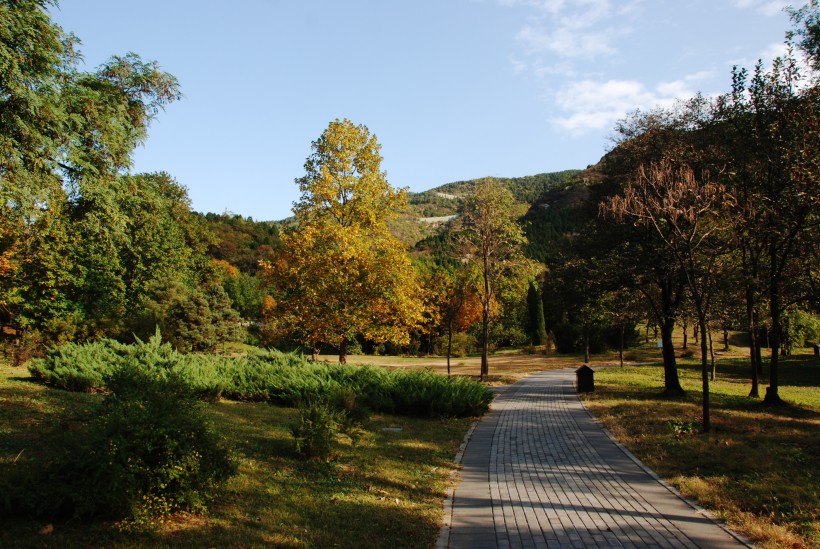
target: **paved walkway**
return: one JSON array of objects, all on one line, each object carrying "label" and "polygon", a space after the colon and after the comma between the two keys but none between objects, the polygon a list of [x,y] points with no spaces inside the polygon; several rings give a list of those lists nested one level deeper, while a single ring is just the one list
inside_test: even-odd
[{"label": "paved walkway", "polygon": [[450,505],[449,530],[445,527],[439,540],[439,547],[474,549],[493,548],[644,548],[736,548],[746,546],[684,501],[606,434],[583,407],[574,390],[575,371],[567,369],[539,373],[510,386],[496,399],[491,413],[476,426],[464,451],[460,479]]}]

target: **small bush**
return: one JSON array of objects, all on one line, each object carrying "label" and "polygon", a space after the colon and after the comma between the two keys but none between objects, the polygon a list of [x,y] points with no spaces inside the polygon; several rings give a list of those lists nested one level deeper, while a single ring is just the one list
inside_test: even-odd
[{"label": "small bush", "polygon": [[104,400],[86,427],[66,438],[63,452],[46,466],[41,465],[15,484],[14,494],[5,501],[12,512],[42,516],[87,518],[101,516],[120,520],[124,528],[158,526],[169,513],[179,510],[202,511],[222,483],[238,470],[228,451],[212,431],[204,416],[203,406],[188,386],[173,375],[165,376],[158,370],[151,370],[133,359],[105,380],[111,392]]},{"label": "small bush", "polygon": [[319,400],[312,400],[300,407],[298,419],[291,427],[291,431],[294,438],[294,447],[296,452],[305,457],[315,459],[326,459],[330,456],[332,445],[341,423],[341,414],[337,407],[327,401]]},{"label": "small bush", "polygon": [[[465,357],[476,350],[478,344],[476,338],[468,333],[459,332],[452,335],[451,350],[451,356],[460,358]],[[436,352],[441,355],[446,355],[448,343],[448,336],[443,336],[437,339],[436,348]]]}]

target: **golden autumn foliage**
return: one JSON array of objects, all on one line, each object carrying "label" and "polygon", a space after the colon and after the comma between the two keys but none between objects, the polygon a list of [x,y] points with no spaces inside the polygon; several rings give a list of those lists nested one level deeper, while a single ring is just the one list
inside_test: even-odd
[{"label": "golden autumn foliage", "polygon": [[276,260],[260,263],[279,296],[277,311],[279,326],[313,349],[321,342],[340,348],[340,362],[345,360],[347,343],[358,335],[374,342],[408,343],[410,330],[421,324],[423,309],[420,284],[402,243],[388,233],[386,222],[405,203],[404,192],[391,188],[380,168],[379,144],[364,126],[336,120],[312,146],[314,152],[305,163],[306,175],[297,180],[302,194],[294,209],[297,225],[282,235],[282,251]]}]

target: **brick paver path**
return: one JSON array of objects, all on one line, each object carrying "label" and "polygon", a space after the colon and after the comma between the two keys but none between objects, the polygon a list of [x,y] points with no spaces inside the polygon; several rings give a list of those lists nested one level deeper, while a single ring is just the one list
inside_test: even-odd
[{"label": "brick paver path", "polygon": [[574,390],[574,370],[568,369],[540,373],[529,377],[504,390],[494,404],[492,412],[477,425],[464,451],[460,483],[455,490],[451,508],[449,535],[444,535],[439,544],[454,548],[608,548],[615,547],[702,548],[745,547],[740,542],[708,518],[695,510],[634,460],[621,446],[613,442],[583,407]]}]

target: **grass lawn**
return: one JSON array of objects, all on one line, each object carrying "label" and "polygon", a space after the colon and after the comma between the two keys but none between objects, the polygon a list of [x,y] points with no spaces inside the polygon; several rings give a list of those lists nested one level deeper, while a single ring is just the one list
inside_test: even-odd
[{"label": "grass lawn", "polygon": [[[0,547],[157,547],[432,547],[442,520],[441,501],[449,484],[454,457],[471,420],[425,420],[385,416],[373,417],[359,442],[340,437],[337,456],[329,463],[306,462],[293,455],[289,427],[296,410],[261,404],[218,402],[208,406],[215,425],[231,443],[240,461],[240,474],[230,481],[221,499],[212,505],[208,517],[182,516],[158,533],[122,535],[112,524],[71,522],[48,525],[47,521],[0,520]],[[619,363],[614,353],[591,357],[596,371],[596,392],[584,398],[588,407],[616,437],[659,474],[762,547],[820,547],[820,474],[820,361],[806,354],[788,358],[782,366],[780,395],[790,404],[782,407],[767,407],[747,397],[749,387],[746,349],[738,346],[718,356],[718,379],[712,385],[712,434],[700,435],[700,370],[697,356],[680,360],[682,384],[689,394],[679,399],[661,399],[662,377],[659,352],[651,342],[628,353],[627,359],[647,364],[621,368],[598,368]],[[53,390],[30,382],[27,371],[0,363],[0,476],[25,460],[49,455],[50,431],[81,428],[79,418],[99,396]],[[499,353],[490,358],[490,383],[510,383],[534,371],[582,365],[578,356]],[[446,360],[385,357],[349,357],[350,362],[376,364],[397,368],[430,367],[445,374]],[[478,377],[479,357],[453,358],[453,374]],[[337,357],[322,357],[334,363]]]},{"label": "grass lawn", "polygon": [[[451,480],[452,462],[471,420],[428,420],[374,415],[360,441],[340,438],[336,458],[327,464],[299,459],[292,451],[289,425],[297,411],[264,404],[218,402],[210,405],[210,414],[219,431],[228,438],[240,461],[240,473],[228,483],[222,497],[212,505],[208,517],[181,516],[159,532],[139,535],[121,533],[111,523],[55,522],[0,519],[0,547],[272,547],[432,547],[443,519],[441,503]],[[99,395],[64,392],[31,383],[26,370],[2,364],[0,368],[0,475],[7,475],[11,469],[27,460],[48,458],[51,431],[82,428],[82,416]],[[384,431],[385,427],[402,429]]]},{"label": "grass lawn", "polygon": [[689,497],[713,512],[733,529],[752,539],[761,547],[780,548],[784,547],[807,548],[820,547],[820,408],[820,360],[808,355],[785,358],[780,377],[780,395],[789,403],[784,406],[764,406],[760,399],[747,398],[750,387],[748,361],[731,356],[718,362],[717,380],[710,387],[712,406],[712,433],[700,434],[701,410],[700,364],[696,358],[682,361],[680,373],[687,396],[677,399],[661,399],[663,371],[658,365],[604,369],[596,372],[596,392],[586,398],[586,405],[613,434],[647,465]]}]

